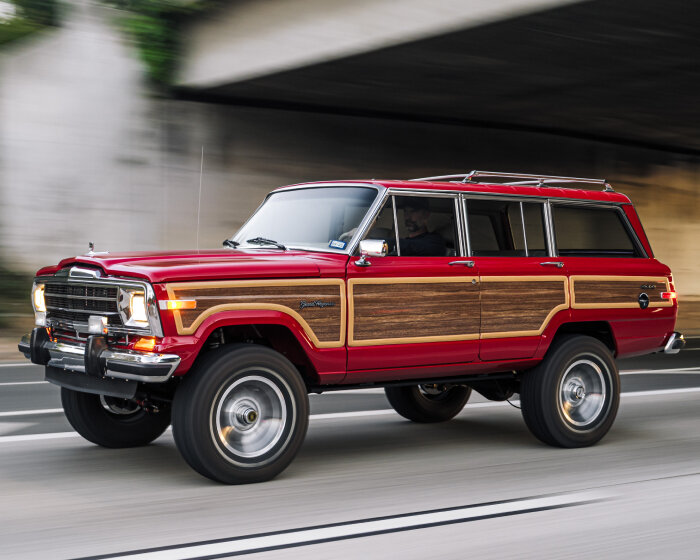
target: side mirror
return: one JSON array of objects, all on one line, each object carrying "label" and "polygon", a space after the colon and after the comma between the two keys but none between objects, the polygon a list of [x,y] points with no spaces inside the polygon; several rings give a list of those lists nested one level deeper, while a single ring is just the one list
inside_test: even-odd
[{"label": "side mirror", "polygon": [[388,253],[388,244],[383,240],[365,239],[360,242],[359,248],[361,256],[374,257],[385,257]]},{"label": "side mirror", "polygon": [[388,243],[384,240],[365,239],[360,242],[359,249],[361,256],[361,258],[355,262],[355,266],[369,266],[372,264],[367,259],[367,257],[385,257],[388,253]]}]

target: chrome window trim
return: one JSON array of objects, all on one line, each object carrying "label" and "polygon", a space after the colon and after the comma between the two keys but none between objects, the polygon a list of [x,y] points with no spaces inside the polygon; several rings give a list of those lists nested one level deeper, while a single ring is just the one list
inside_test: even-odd
[{"label": "chrome window trim", "polygon": [[528,247],[526,229],[525,225],[523,205],[523,201],[519,201],[519,205],[521,220],[521,225],[522,229],[524,246],[525,250],[525,257],[529,257],[529,251]]},{"label": "chrome window trim", "polygon": [[459,251],[458,255],[462,257],[466,256],[466,248],[464,242],[463,222],[463,218],[461,210],[462,206],[461,201],[461,197],[457,196],[459,197],[455,197],[454,206],[457,231],[456,233],[457,237],[457,241],[459,246]]},{"label": "chrome window trim", "polygon": [[[529,257],[529,249],[527,245],[527,238],[524,217],[523,203],[540,203],[543,207],[543,213],[542,218],[544,227],[545,241],[549,257],[555,256],[553,252],[553,236],[550,231],[551,221],[549,217],[549,209],[548,204],[549,200],[541,197],[523,197],[511,195],[505,195],[498,200],[505,198],[506,200],[519,203],[521,217],[523,237],[525,245],[525,257],[508,257],[511,258],[520,258]],[[468,200],[473,197],[468,194],[462,195],[465,230],[465,237],[467,245],[467,256],[473,257],[469,233]],[[491,198],[488,194],[486,198]]]},{"label": "chrome window trim", "polygon": [[460,197],[462,209],[464,229],[464,239],[466,243],[466,257],[472,257],[472,253],[471,246],[469,228],[468,212],[467,201],[467,197],[462,194]]},{"label": "chrome window trim", "polygon": [[398,227],[398,223],[396,203],[396,197],[391,194],[392,208],[394,227],[394,231],[396,247],[397,256],[401,257],[400,248],[400,240]]},{"label": "chrome window trim", "polygon": [[551,203],[551,199],[546,199],[544,206],[545,217],[544,215],[547,239],[548,255],[550,257],[556,257],[557,253],[552,214]]},{"label": "chrome window trim", "polygon": [[455,243],[455,248],[459,247],[459,256],[464,256],[464,251],[461,236],[461,219],[459,211],[459,205],[460,193],[456,191],[439,191],[435,192],[415,189],[402,189],[388,188],[388,195],[393,197],[392,201],[394,217],[394,223],[397,247],[397,256],[401,256],[399,244],[398,222],[396,208],[396,196],[416,196],[430,198],[450,198],[454,199],[453,210],[457,228]]},{"label": "chrome window trim", "polygon": [[[150,335],[163,338],[162,324],[153,288],[149,282],[114,276],[94,277],[90,278],[70,275],[70,270],[66,273],[49,276],[39,276],[34,278],[34,283],[49,284],[75,284],[102,287],[106,286],[121,287],[134,287],[143,289],[146,298],[149,323],[149,328],[127,327],[120,327],[116,326],[108,327],[108,334],[131,334]],[[72,322],[73,326],[84,330],[81,332],[89,332],[87,323]],[[95,315],[103,315],[103,312],[95,312]],[[64,272],[65,268],[59,271]]]},{"label": "chrome window trim", "polygon": [[[649,257],[647,253],[639,239],[626,214],[622,209],[621,204],[608,203],[597,201],[586,201],[581,205],[578,201],[559,199],[549,199],[550,205],[550,213],[553,239],[555,240],[555,230],[552,210],[551,205],[555,205],[560,204],[566,206],[583,206],[604,209],[611,209],[621,216],[621,221],[631,240],[634,246],[640,254],[631,257],[617,257],[626,259],[633,258],[643,258],[648,259]],[[551,256],[558,256],[558,247],[556,254]],[[563,257],[566,258],[581,258],[579,257]],[[615,258],[614,256],[609,258]]]},{"label": "chrome window trim", "polygon": [[[332,254],[345,254],[349,256],[353,254],[362,237],[360,233],[364,233],[368,220],[368,216],[373,216],[379,200],[383,200],[386,195],[387,188],[382,185],[373,182],[352,181],[348,182],[314,183],[299,185],[294,185],[278,188],[268,193],[255,210],[234,234],[229,239],[245,245],[244,241],[237,241],[237,238],[240,233],[259,211],[269,198],[281,192],[321,188],[348,187],[370,188],[377,191],[377,195],[367,211],[363,219],[358,226],[355,234],[344,250],[334,250],[330,248],[325,249],[315,248],[309,248],[299,245],[289,245],[287,249],[297,249]],[[245,250],[254,249],[270,249],[263,246],[258,247],[245,246]]]},{"label": "chrome window trim", "polygon": [[347,250],[344,252],[349,255],[353,255],[358,247],[360,242],[369,230],[374,222],[385,201],[388,196],[388,190],[384,187],[380,188],[375,185],[372,185],[378,189],[378,195],[368,210],[365,216],[358,226],[357,231],[349,243]]}]

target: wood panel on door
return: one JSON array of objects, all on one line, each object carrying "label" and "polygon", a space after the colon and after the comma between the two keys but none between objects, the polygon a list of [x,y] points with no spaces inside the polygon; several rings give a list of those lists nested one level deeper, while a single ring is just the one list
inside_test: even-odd
[{"label": "wood panel on door", "polygon": [[478,339],[480,321],[479,312],[479,289],[477,276],[462,277],[404,278],[351,278],[348,283],[349,315],[348,346],[369,346],[467,340]]}]

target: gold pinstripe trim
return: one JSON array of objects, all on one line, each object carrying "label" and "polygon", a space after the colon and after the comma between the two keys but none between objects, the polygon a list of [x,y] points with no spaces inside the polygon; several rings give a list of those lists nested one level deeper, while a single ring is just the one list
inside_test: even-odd
[{"label": "gold pinstripe trim", "polygon": [[165,286],[170,299],[177,299],[176,294],[177,290],[200,290],[221,288],[262,287],[276,286],[285,287],[330,285],[339,287],[340,305],[340,336],[338,341],[320,341],[307,321],[296,311],[290,307],[277,304],[255,303],[222,304],[211,307],[198,316],[189,328],[184,328],[179,310],[174,310],[173,315],[178,333],[182,335],[192,335],[204,320],[215,313],[231,310],[273,310],[289,315],[297,321],[316,347],[321,348],[335,348],[344,346],[346,330],[346,296],[345,283],[343,279],[303,279],[301,280],[271,280],[239,281],[214,281],[171,283]]},{"label": "gold pinstripe trim", "polygon": [[[639,308],[639,301],[634,301],[615,303],[577,303],[575,296],[575,281],[597,281],[604,282],[609,281],[655,283],[665,285],[665,291],[670,291],[670,286],[668,278],[662,277],[636,276],[624,276],[620,275],[610,276],[584,275],[573,275],[570,277],[572,294],[571,305],[573,309],[608,309],[631,308]],[[669,307],[673,306],[673,300],[664,301],[650,302],[648,308]]]},{"label": "gold pinstripe trim", "polygon": [[481,277],[481,283],[510,282],[531,282],[535,281],[552,282],[561,282],[563,286],[565,302],[552,308],[541,324],[539,329],[535,330],[507,331],[488,333],[481,333],[479,338],[484,339],[536,336],[541,335],[555,314],[562,310],[568,309],[570,301],[569,284],[567,276],[562,275],[560,276],[491,276]]},{"label": "gold pinstripe trim", "polygon": [[471,284],[473,280],[480,280],[477,276],[462,276],[458,277],[438,277],[386,278],[352,278],[348,280],[348,347],[373,346],[395,344],[406,344],[451,341],[458,341],[475,340],[479,338],[479,333],[468,333],[457,335],[435,336],[426,336],[391,338],[359,340],[354,340],[354,286],[362,284],[415,284],[458,283]]}]

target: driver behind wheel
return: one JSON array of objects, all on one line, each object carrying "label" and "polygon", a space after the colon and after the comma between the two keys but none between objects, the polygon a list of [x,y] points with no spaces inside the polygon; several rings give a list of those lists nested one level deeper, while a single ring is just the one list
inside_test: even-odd
[{"label": "driver behind wheel", "polygon": [[401,256],[444,256],[446,251],[446,242],[439,233],[428,231],[428,221],[430,217],[429,203],[428,199],[421,197],[411,197],[406,200],[403,207],[404,215],[404,224],[407,235],[399,240]]}]

